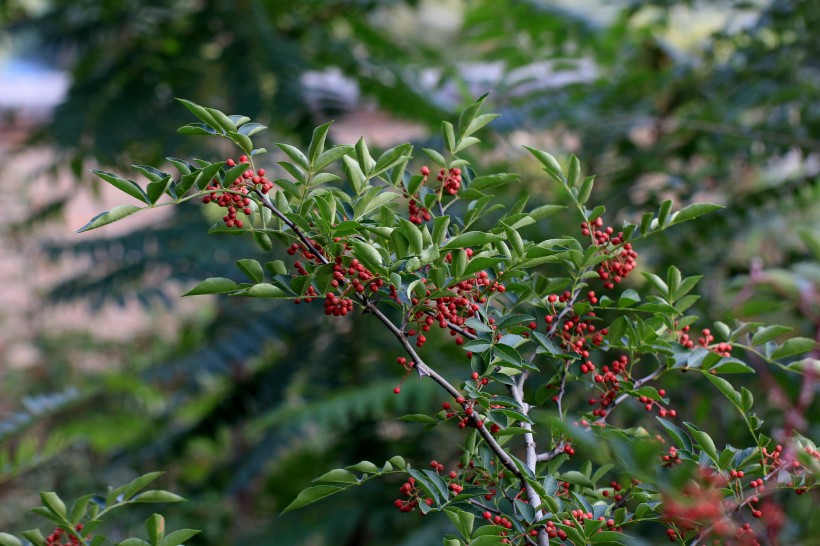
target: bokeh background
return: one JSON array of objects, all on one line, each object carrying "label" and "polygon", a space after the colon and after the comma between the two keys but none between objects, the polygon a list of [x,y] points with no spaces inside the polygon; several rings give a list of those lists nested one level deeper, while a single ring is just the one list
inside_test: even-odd
[{"label": "bokeh background", "polygon": [[[563,200],[522,150],[522,143],[548,150],[561,159],[574,152],[597,179],[594,202],[607,205],[607,222],[629,220],[671,198],[678,207],[696,201],[720,202],[728,208],[640,244],[643,269],[660,272],[673,262],[687,275],[704,274],[697,311],[705,328],[716,320],[770,321],[792,326],[796,335],[820,337],[820,6],[816,1],[394,0],[0,0],[0,252],[0,529],[18,531],[38,524],[27,509],[38,504],[37,491],[56,490],[68,498],[128,481],[142,471],[167,470],[162,484],[190,499],[164,510],[170,526],[204,529],[192,545],[437,545],[447,519],[430,517],[422,524],[391,507],[398,483],[375,483],[304,511],[277,515],[310,480],[328,469],[401,453],[422,467],[431,458],[453,462],[460,455],[452,429],[428,433],[394,416],[437,408],[440,396],[425,382],[409,381],[396,398],[395,347],[363,317],[330,321],[316,308],[224,298],[178,298],[194,282],[208,276],[236,276],[233,260],[261,253],[242,238],[205,236],[215,219],[205,207],[189,204],[79,236],[75,229],[120,199],[90,177],[92,167],[126,173],[129,164],[163,165],[165,156],[223,158],[229,151],[175,131],[191,118],[174,96],[249,116],[271,128],[259,141],[305,143],[314,126],[334,118],[331,139],[350,144],[363,135],[376,150],[410,140],[419,148],[440,146],[439,124],[488,91],[488,110],[503,114],[485,134],[485,144],[471,156],[478,169],[524,171],[524,183],[503,198],[512,203],[525,194],[533,205]],[[817,382],[749,360],[758,373],[737,380],[752,390],[774,437],[792,430],[820,439]],[[746,442],[730,408],[682,380],[668,389],[687,419],[702,424],[719,442]],[[778,498],[784,512],[780,544],[818,544],[820,525],[810,513],[818,498]],[[436,339],[428,343],[430,360],[446,370],[460,363],[459,352]],[[126,515],[108,534],[112,539],[140,526],[148,512]],[[545,238],[567,229],[557,220],[539,226]],[[662,530],[647,528],[644,544],[666,540]],[[623,425],[637,418],[624,408]],[[274,170],[276,156],[261,161]]]}]

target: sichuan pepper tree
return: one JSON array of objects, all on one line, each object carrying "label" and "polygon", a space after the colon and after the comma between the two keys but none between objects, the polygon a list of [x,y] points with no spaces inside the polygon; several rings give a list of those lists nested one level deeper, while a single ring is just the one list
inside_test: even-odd
[{"label": "sichuan pepper tree", "polygon": [[[266,128],[248,118],[181,101],[200,120],[179,129],[184,134],[224,137],[238,147],[237,157],[219,161],[167,159],[181,172],[177,177],[149,166],[134,166],[148,180],[147,187],[103,170],[94,173],[141,203],[117,207],[92,219],[80,232],[102,227],[142,210],[197,199],[224,214],[210,232],[252,236],[265,251],[281,244],[291,258],[264,263],[242,258],[235,262],[249,282],[208,277],[186,295],[214,294],[286,300],[312,308],[322,302],[324,313],[338,320],[355,311],[396,336],[397,397],[405,380],[433,381],[441,390],[441,409],[400,417],[429,427],[452,427],[463,454],[452,468],[436,461],[414,467],[398,454],[380,466],[368,461],[323,473],[285,509],[285,513],[380,476],[398,474],[405,478],[393,503],[400,512],[445,511],[457,533],[444,536],[444,545],[629,543],[629,528],[687,545],[718,539],[727,543],[758,544],[770,533],[762,500],[782,488],[801,495],[816,487],[819,453],[814,442],[794,432],[778,444],[762,433],[763,421],[752,412],[753,396],[745,387],[738,390],[723,376],[754,371],[738,357],[748,353],[797,374],[816,374],[813,359],[794,360],[816,346],[811,339],[793,338],[777,344],[787,329],[779,326],[715,323],[711,329],[691,330],[698,318],[686,312],[699,298],[692,293],[700,277],[683,278],[674,266],[664,276],[641,273],[651,295],[620,287],[637,269],[640,239],[721,208],[713,204],[695,203],[673,212],[670,200],[633,223],[607,225],[604,205],[589,207],[595,178],[581,176],[580,160],[570,156],[565,169],[549,152],[527,148],[571,204],[528,207],[526,198],[506,207],[494,195],[521,178],[512,172],[477,176],[461,153],[479,142],[475,134],[497,116],[479,113],[484,97],[464,110],[456,124],[442,123],[445,154],[426,148],[422,160],[415,159],[411,144],[396,146],[373,158],[363,138],[354,146],[325,146],[330,123],[317,127],[307,150],[277,143],[282,158],[271,172],[256,162],[265,149],[255,148],[251,137]],[[747,430],[748,446],[718,448],[710,436],[693,423],[682,421],[663,387],[664,377],[687,372],[691,382],[727,398]],[[425,342],[439,329],[465,350],[460,372],[446,376],[441,365],[425,359]],[[566,217],[566,227],[549,240],[527,240],[527,227],[557,213]],[[647,418],[628,427],[612,423],[612,414],[627,403],[643,409]]]}]

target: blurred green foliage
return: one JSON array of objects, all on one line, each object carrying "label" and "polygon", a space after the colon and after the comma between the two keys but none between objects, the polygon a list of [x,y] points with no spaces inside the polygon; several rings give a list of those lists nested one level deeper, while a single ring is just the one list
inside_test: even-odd
[{"label": "blurred green foliage", "polygon": [[[813,338],[820,322],[820,257],[807,252],[820,233],[817,156],[820,151],[820,42],[815,38],[820,14],[814,2],[777,0],[762,5],[728,2],[634,2],[603,8],[596,2],[567,6],[529,0],[450,2],[436,10],[433,2],[360,0],[268,1],[53,0],[37,11],[24,2],[0,3],[0,20],[14,36],[36,37],[39,50],[58,59],[71,71],[70,91],[48,124],[35,133],[31,143],[54,146],[59,165],[70,165],[84,185],[88,165],[156,164],[164,155],[184,156],[197,141],[174,134],[190,115],[172,99],[182,97],[253,117],[275,130],[271,140],[306,139],[314,124],[356,108],[358,98],[337,88],[312,88],[306,75],[332,68],[355,83],[361,96],[394,116],[433,126],[485,91],[492,91],[490,108],[505,115],[493,126],[504,135],[478,159],[485,163],[522,162],[524,155],[503,142],[520,142],[550,149],[558,158],[570,150],[585,160],[584,171],[598,173],[597,191],[611,218],[626,218],[672,197],[680,205],[699,200],[721,200],[728,210],[671,232],[640,252],[647,268],[659,271],[674,262],[686,275],[705,274],[704,328],[713,320],[764,318],[793,326]],[[24,526],[22,509],[38,489],[62,489],[66,495],[124,481],[142,471],[161,468],[191,502],[174,510],[177,525],[204,529],[196,543],[325,544],[429,544],[437,522],[419,527],[393,510],[390,484],[369,486],[323,508],[274,517],[317,471],[361,459],[382,460],[398,450],[421,466],[429,455],[448,462],[458,457],[447,438],[395,422],[394,416],[414,406],[433,408],[440,402],[424,384],[408,382],[397,399],[390,340],[375,333],[362,318],[330,323],[301,307],[283,308],[221,297],[195,316],[179,320],[179,336],[172,344],[145,337],[106,346],[94,338],[41,333],[38,343],[49,364],[15,376],[7,383],[48,398],[34,398],[0,423],[0,525]],[[50,257],[83,256],[90,267],[52,289],[48,302],[86,301],[101,307],[127,295],[174,305],[163,285],[234,274],[231,246],[246,244],[238,238],[204,236],[211,219],[193,204],[153,229],[74,244],[46,242]],[[817,418],[795,419],[801,380],[757,365],[759,374],[743,383],[755,392],[779,392],[764,419],[818,437]],[[705,392],[687,392],[674,402],[728,443],[737,440],[736,416]],[[781,538],[790,543],[820,531],[808,514],[807,499],[786,499],[792,517]],[[106,373],[79,371],[73,356],[100,351],[118,365]],[[539,185],[536,165],[522,192],[544,202],[559,199]],[[460,352],[437,343],[430,346],[431,361],[454,362]],[[724,23],[712,34],[697,29],[715,16]],[[817,415],[817,402],[810,399],[803,416]],[[538,228],[553,234],[561,227],[546,222]],[[672,45],[681,34],[691,37],[689,43]],[[244,258],[258,251],[242,247]]]}]

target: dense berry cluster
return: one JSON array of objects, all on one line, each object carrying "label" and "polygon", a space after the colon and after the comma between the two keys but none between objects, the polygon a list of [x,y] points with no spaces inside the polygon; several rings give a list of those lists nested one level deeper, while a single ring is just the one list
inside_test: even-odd
[{"label": "dense berry cluster", "polygon": [[603,228],[603,218],[599,217],[590,223],[584,222],[580,225],[582,235],[591,237],[593,244],[599,247],[599,253],[610,256],[607,260],[601,263],[597,270],[598,276],[604,283],[604,288],[611,289],[616,285],[622,282],[636,266],[637,253],[633,249],[630,243],[623,243],[623,232],[615,233],[611,226]]},{"label": "dense berry cluster", "polygon": [[[573,352],[584,358],[588,358],[591,350],[590,344],[596,347],[602,345],[604,336],[608,334],[608,328],[598,329],[594,323],[597,319],[595,311],[587,311],[582,317],[573,313],[565,316],[559,311],[561,304],[565,306],[572,305],[572,295],[568,290],[560,294],[550,294],[547,298],[547,304],[550,312],[544,316],[547,333],[555,332],[560,338],[561,349]],[[595,366],[590,360],[583,364],[581,370],[583,374],[594,370]],[[587,300],[594,305],[598,300],[594,291],[588,291]]]},{"label": "dense berry cluster", "polygon": [[[51,534],[46,537],[45,546],[72,546],[80,544],[80,540],[75,536],[68,533],[63,528],[57,527]],[[80,532],[83,528],[83,524],[79,523],[75,527],[75,531]]]},{"label": "dense berry cluster", "polygon": [[[679,497],[665,496],[662,520],[670,526],[666,532],[670,541],[677,542],[689,532],[697,531],[704,534],[701,539],[710,537],[719,543],[729,543],[744,546],[760,546],[754,532],[749,523],[737,524],[731,516],[736,513],[734,504],[725,502],[723,490],[728,483],[724,476],[710,469],[700,468],[698,476],[683,487]],[[762,511],[752,508],[752,515],[756,518],[762,517]],[[755,496],[746,501],[751,506],[759,501]]]},{"label": "dense berry cluster", "polygon": [[449,170],[441,169],[437,176],[437,180],[442,183],[442,191],[453,196],[457,194],[462,185],[461,170],[458,168],[450,168]]},{"label": "dense berry cluster", "polygon": [[608,411],[608,407],[612,405],[617,397],[620,393],[621,389],[620,380],[629,378],[628,366],[629,360],[625,355],[623,355],[612,362],[610,366],[603,366],[599,373],[595,374],[593,379],[601,393],[598,398],[590,398],[588,402],[592,406],[596,405],[600,406],[592,411],[594,416],[603,417],[607,415]]},{"label": "dense berry cluster", "polygon": [[[435,323],[442,329],[448,329],[456,344],[460,345],[464,343],[464,338],[456,328],[462,329],[471,334],[476,334],[474,329],[464,327],[465,320],[475,316],[483,304],[487,302],[488,295],[495,292],[502,293],[507,289],[498,279],[491,279],[486,271],[476,272],[473,278],[462,281],[449,288],[450,295],[443,295],[431,300],[423,300],[415,296],[410,300],[416,310],[411,318],[420,332],[428,332]],[[407,334],[412,337],[418,335],[416,345],[421,348],[426,341],[426,336],[415,329],[408,329]],[[428,299],[436,288],[432,283],[427,284],[427,279],[421,279],[426,283],[425,294]]]},{"label": "dense berry cluster", "polygon": [[[265,177],[265,169],[260,169],[255,172],[251,169],[247,169],[227,186],[227,191],[223,189],[218,180],[214,179],[205,189],[214,192],[203,197],[202,202],[206,204],[213,202],[219,206],[227,209],[227,213],[222,219],[227,227],[243,228],[244,222],[236,216],[241,211],[246,217],[252,215],[251,198],[247,196],[252,189],[257,189],[265,194],[273,188],[273,184]],[[228,159],[225,164],[230,168],[237,166],[233,159]],[[239,158],[240,164],[245,162],[249,159],[244,155]]]}]

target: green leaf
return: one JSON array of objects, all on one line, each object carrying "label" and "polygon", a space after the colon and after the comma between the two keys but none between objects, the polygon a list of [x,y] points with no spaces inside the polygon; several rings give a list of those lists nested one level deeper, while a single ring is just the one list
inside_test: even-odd
[{"label": "green leaf", "polygon": [[[580,177],[580,162],[576,156],[573,153],[570,157],[567,178],[567,182],[570,187],[576,186]],[[578,200],[582,203],[586,201],[586,198],[582,201],[580,197],[582,191],[579,191],[579,195]],[[588,198],[590,192],[586,192]],[[586,178],[583,183],[586,184]],[[591,182],[590,184],[590,190],[591,188]]]},{"label": "green leaf", "polygon": [[363,192],[366,177],[357,161],[348,155],[342,156],[343,164],[343,169],[347,177],[347,178],[357,195]]},{"label": "green leaf", "polygon": [[502,186],[520,180],[520,174],[510,173],[498,173],[474,178],[470,183],[470,189],[482,191]]},{"label": "green leaf", "polygon": [[717,387],[734,406],[739,409],[741,408],[741,395],[733,387],[729,382],[724,379],[710,373],[704,373],[704,376]]},{"label": "green leaf", "polygon": [[78,230],[77,233],[81,233],[107,225],[120,220],[142,209],[139,207],[131,205],[119,205],[107,212],[102,213],[94,217],[85,225]]},{"label": "green leaf", "polygon": [[165,191],[167,190],[171,183],[172,179],[170,175],[163,179],[155,182],[150,182],[147,186],[146,193],[149,200],[152,205],[156,203]]},{"label": "green leaf", "polygon": [[386,150],[379,158],[374,166],[371,176],[377,175],[389,169],[395,165],[411,157],[409,154],[412,152],[412,146],[409,144],[402,144]]},{"label": "green leaf", "polygon": [[308,158],[311,166],[313,167],[318,158],[323,151],[327,134],[332,123],[332,121],[324,124],[314,129],[308,149]]},{"label": "green leaf", "polygon": [[445,513],[461,535],[467,539],[471,538],[474,520],[474,515],[452,506],[444,509]]},{"label": "green leaf", "polygon": [[543,219],[567,208],[561,205],[544,205],[535,208],[528,213],[529,217],[536,221]]},{"label": "green leaf", "polygon": [[577,198],[578,203],[581,205],[585,204],[588,200],[590,196],[593,187],[595,176],[587,176],[583,181],[578,191]]},{"label": "green leaf", "polygon": [[671,200],[667,199],[660,204],[657,220],[658,220],[658,224],[661,228],[666,225],[670,216],[672,204]]},{"label": "green leaf", "polygon": [[361,137],[357,142],[355,146],[356,156],[357,160],[362,172],[369,178],[376,164],[371,155],[363,137]]},{"label": "green leaf", "polygon": [[571,470],[562,474],[561,479],[571,484],[591,488],[595,487],[594,486],[593,482],[586,476],[582,473],[578,471]]},{"label": "green leaf", "polygon": [[251,154],[253,149],[253,145],[252,141],[250,137],[246,135],[236,131],[228,131],[228,136],[241,150],[247,154]]},{"label": "green leaf", "polygon": [[694,425],[688,422],[684,423],[690,431],[693,437],[704,453],[706,453],[712,461],[716,464],[718,463],[718,454],[713,440],[707,433],[700,430]]},{"label": "green leaf", "polygon": [[21,535],[36,546],[45,546],[45,538],[39,530],[35,529],[34,530],[22,531]]},{"label": "green leaf", "polygon": [[681,429],[672,423],[657,416],[656,418],[668,432],[673,441],[673,444],[679,448],[682,448],[688,451],[691,451],[692,445],[686,433]]},{"label": "green leaf", "polygon": [[544,167],[547,173],[551,175],[555,180],[562,183],[566,183],[561,166],[555,158],[555,157],[548,153],[543,151],[537,150],[528,146],[524,146]]},{"label": "green leaf", "polygon": [[408,466],[404,458],[397,455],[390,458],[388,462],[393,466],[399,470],[405,470]]},{"label": "green leaf", "polygon": [[398,420],[406,422],[415,422],[427,424],[437,424],[439,421],[433,417],[425,414],[408,414],[408,415],[399,416]]},{"label": "green leaf", "polygon": [[257,261],[253,259],[241,259],[236,262],[237,267],[254,282],[258,283],[262,282],[264,273],[261,264]]},{"label": "green leaf", "polygon": [[130,537],[118,543],[118,546],[151,546],[150,543],[142,539],[134,537]]},{"label": "green leaf", "polygon": [[161,542],[161,546],[178,546],[201,532],[199,530],[187,529],[180,529],[172,532],[165,537]]},{"label": "green leaf", "polygon": [[440,167],[444,167],[446,165],[446,161],[442,155],[438,151],[431,149],[427,148],[423,148],[423,152],[428,155],[428,157]]},{"label": "green leaf", "polygon": [[642,274],[647,281],[662,295],[667,298],[669,294],[669,288],[667,284],[658,276],[652,273],[642,272]]},{"label": "green leaf", "polygon": [[133,497],[132,502],[145,503],[167,503],[184,502],[185,498],[171,492],[163,490],[148,490]]},{"label": "green leaf", "polygon": [[63,518],[67,517],[67,510],[64,503],[56,493],[52,492],[41,492],[40,497],[41,501],[45,507],[49,509],[53,513]]},{"label": "green leaf", "polygon": [[383,257],[376,248],[372,245],[363,241],[355,240],[353,242],[354,251],[355,255],[367,265],[371,269],[378,267],[383,265]]},{"label": "green leaf", "polygon": [[343,487],[327,485],[318,485],[309,487],[300,492],[296,498],[280,513],[283,514],[306,506],[345,489]]},{"label": "green leaf", "polygon": [[473,133],[479,130],[492,121],[500,116],[500,114],[484,114],[478,116],[470,122],[470,123],[464,131],[462,135],[468,135]]},{"label": "green leaf", "polygon": [[177,129],[178,134],[189,136],[212,136],[217,135],[220,133],[208,125],[199,123],[193,123],[191,124],[187,124]]},{"label": "green leaf", "polygon": [[617,303],[618,307],[629,307],[635,304],[640,302],[640,296],[635,290],[631,289],[626,289],[620,296]]},{"label": "green leaf", "polygon": [[494,348],[494,354],[503,361],[517,367],[522,367],[524,364],[520,355],[516,349],[507,345],[498,344]]},{"label": "green leaf", "polygon": [[312,482],[329,483],[359,484],[359,479],[354,474],[347,470],[343,469],[334,469],[316,478]]},{"label": "green leaf", "polygon": [[288,298],[291,296],[280,288],[270,283],[259,283],[252,286],[245,291],[237,295],[240,295],[248,297],[269,298]]},{"label": "green leaf", "polygon": [[501,542],[502,538],[500,535],[496,534],[497,535],[491,535],[481,536],[476,538],[469,543],[469,546],[503,546],[504,543]]},{"label": "green leaf", "polygon": [[160,542],[163,538],[165,533],[165,521],[163,516],[155,513],[150,516],[145,522],[145,524],[149,540],[153,544],[158,546]]},{"label": "green leaf", "polygon": [[441,127],[446,149],[453,154],[456,146],[456,142],[454,128],[451,122],[443,121]]},{"label": "green leaf", "polygon": [[205,123],[215,129],[220,128],[219,124],[210,113],[208,109],[193,102],[185,99],[177,98],[176,100],[181,103],[198,118]]},{"label": "green leaf", "polygon": [[238,133],[250,137],[257,133],[263,131],[268,127],[258,123],[247,123],[238,128]]},{"label": "green leaf", "polygon": [[193,288],[184,294],[183,296],[201,295],[208,294],[222,294],[232,292],[237,290],[241,287],[231,279],[220,277],[212,277],[200,282]]},{"label": "green leaf", "polygon": [[280,148],[293,162],[305,171],[310,171],[310,165],[307,158],[301,150],[291,145],[284,143],[276,143],[276,146]]},{"label": "green leaf", "polygon": [[362,473],[375,474],[379,473],[379,468],[373,463],[369,461],[362,461],[354,465],[346,467],[347,470],[362,472]]},{"label": "green leaf", "polygon": [[99,177],[125,193],[147,204],[151,204],[151,202],[144,190],[135,182],[131,180],[122,178],[112,173],[100,170],[92,170],[93,173]]},{"label": "green leaf", "polygon": [[222,183],[222,186],[226,188],[231,186],[235,181],[238,178],[250,167],[250,164],[246,162],[247,163],[240,163],[230,168],[225,172]]},{"label": "green leaf", "polygon": [[604,530],[596,533],[593,533],[589,539],[590,542],[595,544],[600,543],[619,543],[621,544],[632,543],[633,539],[625,534],[615,531],[608,531]]},{"label": "green leaf", "polygon": [[781,335],[792,330],[793,328],[787,326],[777,325],[771,325],[769,326],[760,328],[751,338],[751,345],[756,346],[762,345],[772,340]]},{"label": "green leaf", "polygon": [[223,132],[228,133],[236,131],[236,125],[226,114],[214,108],[204,107],[212,117],[216,123],[214,127],[222,130]]},{"label": "green leaf", "polygon": [[458,235],[450,239],[441,250],[445,250],[478,246],[502,240],[502,238],[496,235],[490,233],[477,231],[470,231]]},{"label": "green leaf", "polygon": [[18,539],[12,535],[8,534],[9,533],[0,532],[0,546],[22,546],[22,542]]},{"label": "green leaf", "polygon": [[773,351],[771,355],[771,359],[778,359],[801,354],[809,352],[817,348],[817,342],[809,338],[801,337],[795,337],[787,340]]},{"label": "green leaf", "polygon": [[316,171],[320,170],[337,160],[353,152],[354,148],[348,145],[340,145],[332,148],[321,153],[316,159],[313,164],[313,169]]},{"label": "green leaf", "polygon": [[754,398],[752,393],[745,387],[741,387],[741,399],[740,408],[743,413],[748,413],[752,407],[754,402]]},{"label": "green leaf", "polygon": [[482,353],[490,350],[493,346],[491,340],[477,339],[475,340],[471,340],[465,343],[463,346],[464,349],[475,353]]},{"label": "green leaf", "polygon": [[685,207],[676,213],[671,223],[675,224],[690,220],[711,212],[724,208],[723,206],[709,203],[694,203]]},{"label": "green leaf", "polygon": [[112,500],[120,496],[125,500],[131,499],[134,495],[161,476],[164,472],[152,472],[137,477],[129,483],[115,489],[108,495]]}]

